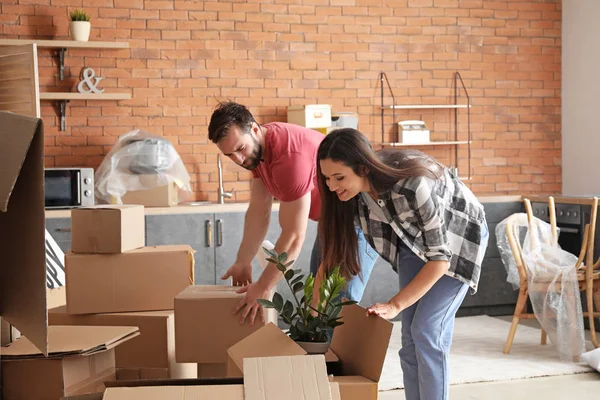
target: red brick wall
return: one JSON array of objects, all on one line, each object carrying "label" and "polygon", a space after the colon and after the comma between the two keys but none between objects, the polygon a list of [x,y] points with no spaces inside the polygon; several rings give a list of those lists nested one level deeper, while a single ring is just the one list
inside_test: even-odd
[{"label": "red brick wall", "polygon": [[[231,99],[247,105],[260,122],[285,121],[287,105],[329,103],[335,111],[353,111],[359,113],[359,129],[376,142],[382,141],[378,73],[386,71],[398,103],[451,103],[452,74],[459,70],[471,97],[472,171],[471,188],[479,195],[561,191],[560,71],[561,0],[398,0],[390,1],[360,0],[188,1],[96,0],[84,8],[92,17],[91,40],[129,41],[131,48],[119,50],[67,50],[67,80],[58,81],[56,60],[49,49],[39,50],[40,81],[43,90],[74,90],[82,67],[92,67],[101,77],[106,92],[131,92],[131,101],[72,101],[67,108],[67,131],[60,131],[56,104],[43,102],[42,115],[46,125],[46,166],[98,166],[118,136],[138,127],[169,138],[179,151],[192,177],[195,198],[216,200],[216,147],[207,141],[207,124],[217,99]],[[1,38],[67,38],[69,10],[82,5],[81,0],[3,0],[0,6]],[[447,138],[451,114],[448,110],[396,113],[396,119],[424,119],[433,131],[433,140]],[[249,198],[249,174],[226,159],[225,189],[235,188],[237,202]],[[454,155],[452,147],[424,148],[447,163]],[[466,112],[462,109],[459,120],[460,141],[466,138]],[[466,147],[461,145],[459,153],[461,175],[466,173]],[[390,141],[392,126],[391,111],[386,113],[385,138]]]}]

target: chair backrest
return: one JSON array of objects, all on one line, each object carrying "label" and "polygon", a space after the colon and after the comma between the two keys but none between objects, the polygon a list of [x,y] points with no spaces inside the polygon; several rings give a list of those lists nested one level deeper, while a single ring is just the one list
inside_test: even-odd
[{"label": "chair backrest", "polygon": [[587,273],[590,279],[594,269],[598,268],[600,265],[600,256],[596,263],[594,263],[595,238],[595,234],[597,218],[598,203],[599,201],[597,197],[593,197],[590,218],[590,222],[588,226],[588,240],[587,251],[586,264],[588,268]]},{"label": "chair backrest", "polygon": [[507,218],[506,225],[506,233],[508,242],[518,270],[520,281],[520,287],[525,288],[527,284],[527,276],[523,258],[523,252],[522,247],[520,241],[519,226],[516,222],[520,215],[518,214],[514,214]]}]

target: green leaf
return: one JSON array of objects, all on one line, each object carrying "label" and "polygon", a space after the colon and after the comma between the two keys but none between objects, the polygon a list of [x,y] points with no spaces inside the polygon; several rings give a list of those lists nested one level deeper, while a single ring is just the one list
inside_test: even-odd
[{"label": "green leaf", "polygon": [[277,261],[276,266],[280,272],[285,273],[286,271],[286,269],[284,265],[280,263],[278,263]]},{"label": "green leaf", "polygon": [[[290,261],[285,264],[286,268],[288,268],[292,265],[293,265],[295,261],[293,260],[291,261]],[[297,272],[301,270],[294,270],[295,273],[299,273]]]},{"label": "green leaf", "polygon": [[294,308],[292,304],[289,300],[287,300],[284,305],[281,314],[282,312],[282,316],[286,316],[287,318],[291,320],[293,312],[294,312]]},{"label": "green leaf", "polygon": [[292,286],[296,283],[300,281],[304,278],[304,275],[298,275],[300,276],[296,276],[290,283],[291,286],[292,284]]},{"label": "green leaf", "polygon": [[293,292],[294,294],[300,291],[304,288],[304,284],[301,282],[297,282],[293,287]]},{"label": "green leaf", "polygon": [[274,258],[267,258],[266,261],[268,261],[270,263],[276,264],[278,263],[276,259]]},{"label": "green leaf", "polygon": [[350,301],[345,301],[334,305],[342,307],[344,306],[357,304],[358,303],[357,301],[349,300]]},{"label": "green leaf", "polygon": [[278,256],[277,252],[273,249],[268,249],[264,247],[263,246],[263,250],[270,256],[274,258],[278,258]]},{"label": "green leaf", "polygon": [[273,296],[273,302],[276,310],[280,313],[281,313],[283,306],[283,300],[282,296],[278,293],[276,291]]},{"label": "green leaf", "polygon": [[295,269],[293,270],[295,274],[298,274],[303,272],[302,269]]},{"label": "green leaf", "polygon": [[263,307],[266,308],[275,308],[275,304],[271,301],[264,299],[257,299],[257,303]]},{"label": "green leaf", "polygon": [[290,281],[294,276],[294,272],[291,270],[287,270],[284,274],[285,279],[288,281]]},{"label": "green leaf", "polygon": [[283,264],[286,262],[287,258],[287,254],[286,252],[282,252],[278,257],[279,262]]}]

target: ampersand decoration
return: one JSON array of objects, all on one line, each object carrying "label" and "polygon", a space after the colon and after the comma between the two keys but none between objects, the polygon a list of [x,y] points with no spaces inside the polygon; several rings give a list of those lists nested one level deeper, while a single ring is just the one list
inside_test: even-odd
[{"label": "ampersand decoration", "polygon": [[[105,79],[102,77],[96,77],[93,68],[86,68],[82,70],[82,79],[78,84],[77,88],[80,93],[102,93],[105,89],[98,89],[97,86],[100,80]],[[84,83],[88,89],[83,88]]]}]

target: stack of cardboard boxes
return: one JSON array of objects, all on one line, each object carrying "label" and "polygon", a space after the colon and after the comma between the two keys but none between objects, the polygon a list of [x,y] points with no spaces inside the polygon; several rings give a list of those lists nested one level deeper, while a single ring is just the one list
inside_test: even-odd
[{"label": "stack of cardboard boxes", "polygon": [[116,349],[117,379],[142,379],[187,378],[196,376],[196,365],[175,363],[174,299],[177,294],[193,282],[194,261],[192,248],[186,245],[177,245],[145,247],[145,224],[144,207],[137,205],[122,205],[118,206],[98,206],[73,210],[71,214],[72,228],[72,248],[65,256],[67,305],[49,310],[49,325],[139,326],[141,336]]}]

